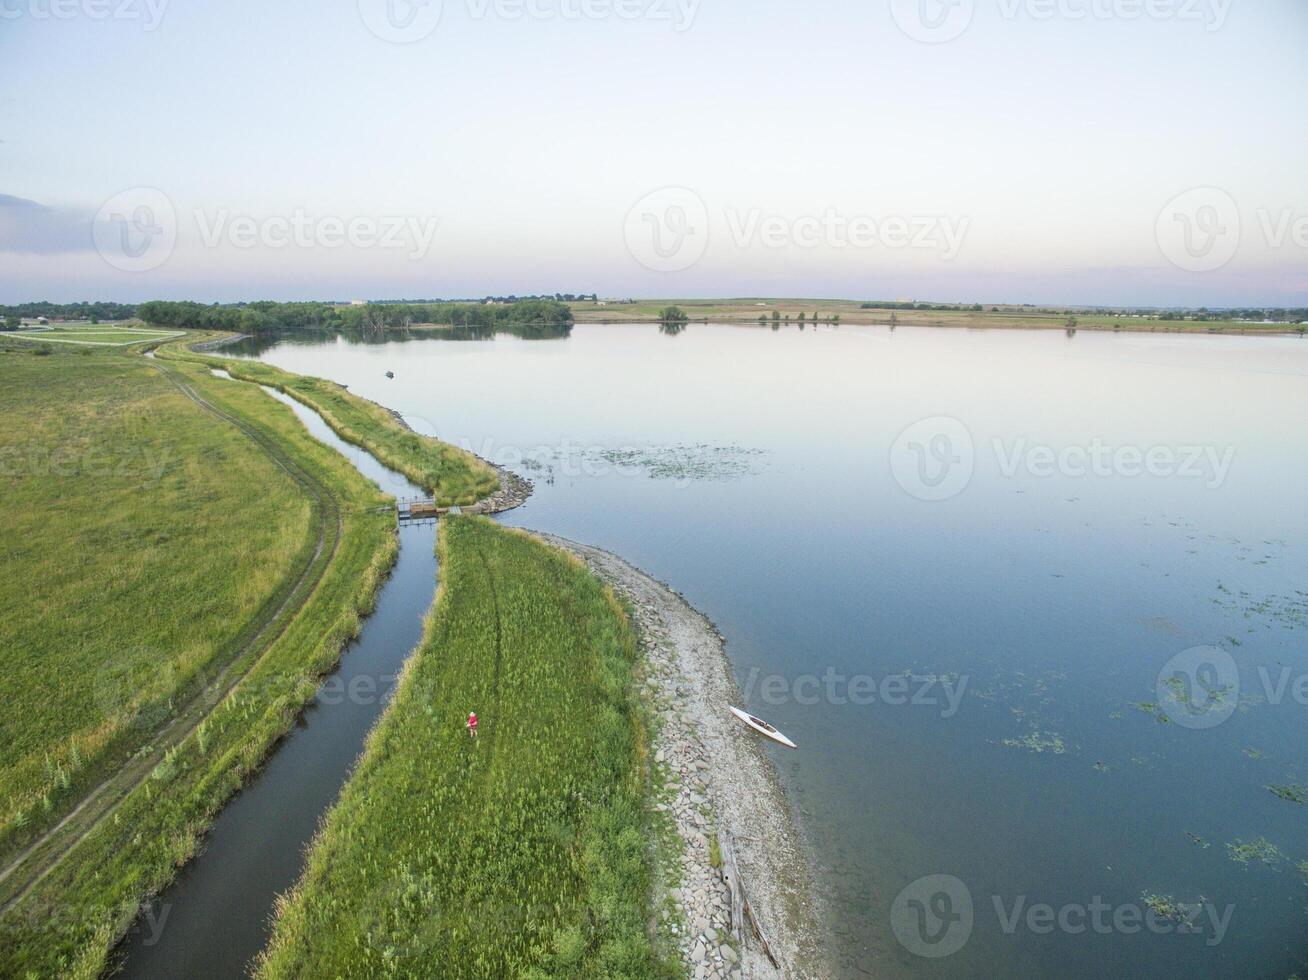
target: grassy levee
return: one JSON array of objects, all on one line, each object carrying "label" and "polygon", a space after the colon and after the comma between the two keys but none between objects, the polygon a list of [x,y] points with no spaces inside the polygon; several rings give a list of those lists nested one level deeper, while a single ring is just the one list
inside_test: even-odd
[{"label": "grassy levee", "polygon": [[[657,978],[677,975],[657,954],[646,930],[650,909],[644,732],[629,680],[637,651],[631,627],[613,595],[572,558],[521,532],[507,530],[481,517],[443,520],[440,533],[441,585],[420,647],[408,665],[395,699],[371,735],[357,769],[318,833],[303,878],[280,904],[273,939],[257,971],[261,978],[356,976]],[[463,727],[470,709],[481,717],[481,735],[473,741]]]},{"label": "grassy levee", "polygon": [[233,377],[274,387],[315,410],[343,440],[366,448],[380,461],[431,492],[440,504],[468,505],[494,492],[500,484],[496,470],[469,452],[412,431],[382,406],[353,394],[335,382],[290,373],[263,362],[221,357],[190,351],[188,340],[164,345],[158,352],[159,357],[194,360],[229,372]]},{"label": "grassy levee", "polygon": [[[289,410],[253,387],[213,379],[205,366],[181,362],[152,366],[145,360],[97,351],[84,360],[127,371],[132,384],[150,389],[175,382],[211,406],[214,427],[235,428],[250,457],[273,452],[298,480],[296,505],[302,512],[307,498],[320,531],[304,575],[262,635],[267,641],[248,646],[172,723],[177,737],[142,747],[112,778],[113,785],[49,835],[31,857],[0,883],[0,976],[95,977],[103,971],[114,942],[133,924],[141,899],[161,889],[194,852],[199,838],[226,800],[246,781],[315,693],[321,676],[336,663],[346,642],[355,635],[393,561],[398,546],[386,498],[337,453],[313,439]],[[99,622],[105,595],[129,560],[134,540],[110,535],[61,543],[67,564],[105,568],[86,580],[87,621]],[[212,548],[241,570],[244,554],[259,559],[259,537],[229,541],[231,530],[200,505],[184,512],[203,536],[194,549]],[[144,606],[103,628],[129,631],[159,615],[180,615],[194,621],[206,611],[206,589],[175,596],[172,609]],[[182,458],[204,484],[223,484],[237,461],[201,451]],[[58,704],[71,670],[51,670],[54,692],[21,700],[24,715],[46,710],[46,701]],[[276,490],[277,478],[271,471],[246,501],[250,509],[266,517],[267,496]],[[62,520],[63,509],[33,499],[34,519]],[[168,416],[189,417],[197,403],[168,399]],[[84,358],[60,352],[43,360],[68,370]],[[79,413],[77,393],[66,393],[66,403],[49,411]],[[166,526],[163,516],[149,510],[140,517],[146,528]],[[232,571],[207,583],[219,591]],[[43,617],[61,616],[60,609],[45,608]],[[210,485],[208,505],[222,496]]]},{"label": "grassy levee", "polygon": [[1,865],[59,820],[96,784],[135,755],[212,676],[227,666],[292,589],[300,570],[311,560],[319,518],[294,481],[237,430],[209,416],[139,356],[65,349],[37,358],[27,348],[0,355],[0,552],[5,570],[0,602],[0,859]]}]

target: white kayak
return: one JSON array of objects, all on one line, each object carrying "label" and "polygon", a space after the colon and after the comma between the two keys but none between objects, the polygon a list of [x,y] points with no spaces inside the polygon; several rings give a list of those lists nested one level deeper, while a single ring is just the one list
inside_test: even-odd
[{"label": "white kayak", "polygon": [[796,749],[797,745],[773,726],[762,720],[736,707],[729,706],[729,710],[739,719],[752,729],[765,736],[791,749]]}]

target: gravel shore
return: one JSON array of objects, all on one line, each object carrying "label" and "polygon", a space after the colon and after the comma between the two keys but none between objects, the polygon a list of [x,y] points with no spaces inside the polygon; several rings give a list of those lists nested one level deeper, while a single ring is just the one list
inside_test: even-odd
[{"label": "gravel shore", "polygon": [[[578,557],[631,604],[637,619],[647,658],[646,695],[658,714],[660,729],[653,745],[658,774],[667,781],[667,794],[657,807],[672,814],[682,846],[680,883],[672,895],[677,915],[662,925],[676,935],[691,976],[697,980],[795,980],[827,976],[819,948],[815,893],[788,803],[758,736],[743,727],[726,709],[742,702],[720,635],[714,625],[675,592],[611,553],[547,534],[538,536]],[[732,854],[739,872],[740,890],[750,910],[743,916],[729,884]],[[726,862],[713,860],[713,841],[719,842]]]}]

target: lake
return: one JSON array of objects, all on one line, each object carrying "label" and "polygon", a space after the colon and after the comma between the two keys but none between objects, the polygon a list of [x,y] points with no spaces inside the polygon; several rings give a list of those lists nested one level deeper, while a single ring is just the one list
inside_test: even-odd
[{"label": "lake", "polygon": [[567,338],[410,339],[368,343],[323,334],[253,344],[245,352],[295,372],[331,378],[401,413],[415,428],[469,448],[536,480],[534,497],[504,520],[607,548],[671,584],[720,625],[747,705],[799,742],[799,752],[769,748],[799,818],[826,899],[842,976],[1289,976],[1308,961],[1308,765],[1308,508],[1308,342],[1293,338],[852,327],[782,328],[693,324],[673,335],[651,325],[578,325]]}]

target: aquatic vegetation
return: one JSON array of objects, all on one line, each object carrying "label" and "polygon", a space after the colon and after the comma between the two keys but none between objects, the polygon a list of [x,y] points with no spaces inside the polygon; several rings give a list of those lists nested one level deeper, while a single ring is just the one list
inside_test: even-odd
[{"label": "aquatic vegetation", "polygon": [[1277,847],[1264,838],[1260,837],[1250,842],[1237,841],[1226,844],[1228,855],[1232,860],[1247,867],[1254,863],[1269,867],[1277,868],[1287,860],[1286,855]]},{"label": "aquatic vegetation", "polygon": [[1161,724],[1168,724],[1172,721],[1160,704],[1154,701],[1141,701],[1131,704],[1140,712],[1151,715],[1155,721]]},{"label": "aquatic vegetation", "polygon": [[1178,903],[1173,896],[1148,893],[1142,893],[1141,901],[1157,920],[1172,921],[1180,924],[1182,932],[1193,931],[1192,920],[1197,909],[1202,907],[1203,899],[1193,903]]},{"label": "aquatic vegetation", "polygon": [[699,444],[678,444],[641,450],[631,449],[602,450],[597,453],[598,458],[617,467],[637,470],[652,479],[681,481],[734,480],[755,475],[759,472],[759,459],[767,454],[764,450],[738,446]]},{"label": "aquatic vegetation", "polygon": [[[349,782],[314,843],[305,875],[280,907],[272,942],[259,964],[260,977],[368,976],[654,978],[668,976],[646,931],[651,901],[644,730],[630,688],[637,647],[629,622],[612,595],[581,564],[533,538],[476,517],[443,520],[440,533],[441,585],[424,639]],[[481,718],[481,734],[470,740],[462,722],[473,708]]]},{"label": "aquatic vegetation", "polygon": [[1271,593],[1258,598],[1243,590],[1235,594],[1219,583],[1218,587],[1219,597],[1213,599],[1214,603],[1250,623],[1250,633],[1257,625],[1267,630],[1277,626],[1286,630],[1294,630],[1308,627],[1308,593],[1298,589],[1291,593]]},{"label": "aquatic vegetation", "polygon": [[1243,748],[1243,753],[1249,758],[1255,760],[1260,760],[1264,758],[1264,753],[1260,750],[1250,747]]},{"label": "aquatic vegetation", "polygon": [[1308,788],[1298,785],[1286,784],[1284,785],[1270,785],[1266,788],[1274,795],[1281,799],[1301,805],[1308,803]]},{"label": "aquatic vegetation", "polygon": [[1067,752],[1067,748],[1061,736],[1056,733],[1035,730],[1019,738],[1006,738],[1000,743],[1007,747],[1024,749],[1036,753],[1063,754]]},{"label": "aquatic vegetation", "polygon": [[1203,694],[1198,698],[1192,695],[1190,687],[1185,678],[1174,673],[1163,682],[1167,689],[1169,703],[1176,704],[1194,713],[1203,713],[1213,709],[1227,702],[1233,693],[1230,685],[1201,685]]},{"label": "aquatic vegetation", "polygon": [[714,481],[728,482],[758,475],[768,454],[766,450],[735,445],[679,444],[665,446],[609,448],[589,447],[565,455],[549,449],[537,450],[517,463],[533,472],[552,471],[557,468],[589,475],[603,475],[611,471],[623,475],[639,475],[651,479],[684,483]]}]

